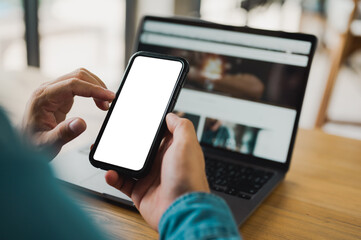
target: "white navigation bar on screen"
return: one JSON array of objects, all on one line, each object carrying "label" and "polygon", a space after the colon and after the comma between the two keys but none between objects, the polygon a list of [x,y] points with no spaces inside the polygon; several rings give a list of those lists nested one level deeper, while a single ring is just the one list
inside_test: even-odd
[{"label": "white navigation bar on screen", "polygon": [[194,26],[171,23],[159,22],[160,21],[147,20],[144,25],[144,30],[150,32],[177,36],[186,38],[201,39],[207,41],[213,41],[246,46],[265,49],[302,54],[309,54],[311,49],[311,42],[306,41],[269,36],[265,36],[254,34],[237,32],[233,31]]},{"label": "white navigation bar on screen", "polygon": [[220,43],[203,41],[203,40],[176,37],[174,36],[166,36],[153,33],[143,33],[140,38],[141,43],[145,44],[149,44],[159,46],[182,49],[217,54],[235,57],[277,63],[297,66],[306,67],[308,63],[308,56],[289,54],[291,53],[283,53],[258,49],[244,47]]}]

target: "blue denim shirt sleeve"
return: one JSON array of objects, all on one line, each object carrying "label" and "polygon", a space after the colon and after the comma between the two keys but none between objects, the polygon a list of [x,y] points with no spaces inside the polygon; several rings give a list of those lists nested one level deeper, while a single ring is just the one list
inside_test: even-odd
[{"label": "blue denim shirt sleeve", "polygon": [[222,198],[208,193],[196,192],[184,195],[177,199],[167,210],[163,215],[161,219],[158,227],[160,235],[160,239],[186,239],[191,240],[195,239],[199,240],[206,239],[241,239],[236,223],[228,206]]}]

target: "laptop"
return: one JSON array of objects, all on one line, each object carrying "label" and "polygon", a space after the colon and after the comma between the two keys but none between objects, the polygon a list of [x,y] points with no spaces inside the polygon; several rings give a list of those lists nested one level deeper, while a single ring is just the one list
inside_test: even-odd
[{"label": "laptop", "polygon": [[[317,39],[310,35],[253,29],[245,27],[227,26],[194,19],[170,18],[147,16],[141,22],[134,51],[148,51],[184,57],[190,62],[190,70],[175,107],[175,113],[192,121],[205,156],[207,177],[212,192],[225,200],[230,207],[238,225],[241,225],[284,178],[289,168],[303,100]],[[88,160],[90,142],[84,149],[76,149],[65,154],[61,154],[52,162],[56,175],[62,180],[108,198],[132,206],[131,199],[107,185],[104,179],[104,171],[92,167]]]}]

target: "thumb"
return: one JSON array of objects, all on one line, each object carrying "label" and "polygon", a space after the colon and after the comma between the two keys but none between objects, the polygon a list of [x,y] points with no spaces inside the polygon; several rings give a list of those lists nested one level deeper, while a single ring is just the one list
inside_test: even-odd
[{"label": "thumb", "polygon": [[173,135],[174,138],[181,138],[183,139],[187,137],[191,137],[192,138],[197,139],[197,137],[193,123],[189,120],[185,118],[181,118],[176,115],[177,114],[169,113],[166,117],[166,121],[169,132]]},{"label": "thumb", "polygon": [[86,128],[86,124],[84,120],[80,118],[71,118],[64,121],[59,124],[52,130],[48,132],[48,142],[52,142],[57,145],[61,146],[72,140],[78,136],[83,132],[84,132]]},{"label": "thumb", "polygon": [[173,113],[168,113],[166,117],[166,121],[167,127],[170,133],[173,134],[178,124],[181,119],[181,118],[177,116],[177,115]]}]

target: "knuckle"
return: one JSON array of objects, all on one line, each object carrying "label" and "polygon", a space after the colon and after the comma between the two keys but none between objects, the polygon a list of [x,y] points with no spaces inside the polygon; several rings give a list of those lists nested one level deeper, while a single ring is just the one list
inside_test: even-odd
[{"label": "knuckle", "polygon": [[192,129],[193,125],[191,121],[187,119],[184,118],[180,120],[179,124],[179,128],[185,131],[190,131],[188,130]]},{"label": "knuckle", "polygon": [[190,120],[186,119],[181,119],[178,126],[180,131],[182,132],[182,138],[180,139],[183,144],[186,145],[192,144],[193,136],[192,132],[194,128],[193,125],[193,124]]},{"label": "knuckle", "polygon": [[41,96],[45,90],[47,88],[45,86],[41,86],[34,91],[32,96],[36,98]]},{"label": "knuckle", "polygon": [[78,78],[71,78],[66,81],[68,81],[66,85],[67,85],[71,88],[72,88],[76,85],[78,85],[76,84],[80,81],[79,80]]},{"label": "knuckle", "polygon": [[32,93],[31,98],[31,99],[36,100],[41,98],[47,95],[45,94],[47,91],[48,87],[50,84],[51,83],[47,82],[42,84]]},{"label": "knuckle", "polygon": [[87,70],[85,68],[81,67],[82,68],[77,69],[76,73],[76,77],[81,79],[85,77],[87,73]]},{"label": "knuckle", "polygon": [[65,89],[63,89],[67,92],[74,92],[74,88],[75,90],[80,80],[76,78],[71,78],[69,79],[68,79],[65,85]]},{"label": "knuckle", "polygon": [[42,83],[39,87],[40,88],[46,88],[49,84],[50,86],[51,82],[46,82]]}]

